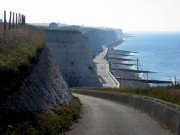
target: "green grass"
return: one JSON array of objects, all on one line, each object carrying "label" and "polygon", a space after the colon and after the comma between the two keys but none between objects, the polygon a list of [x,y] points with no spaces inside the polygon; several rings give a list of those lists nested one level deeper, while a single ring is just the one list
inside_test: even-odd
[{"label": "green grass", "polygon": [[1,111],[0,120],[0,133],[8,135],[14,134],[12,135],[58,135],[63,132],[69,130],[74,122],[78,120],[80,118],[81,104],[78,98],[74,98],[71,104],[69,105],[60,105],[60,107],[52,112],[34,113],[15,113],[3,111]]},{"label": "green grass", "polygon": [[20,66],[23,65],[31,65],[31,63],[29,59],[34,58],[36,55],[36,51],[42,47],[44,43],[44,38],[43,34],[41,30],[36,28],[32,26],[23,26],[19,28],[12,29],[6,32],[5,33],[1,27],[0,30],[0,68],[13,70],[18,71]]},{"label": "green grass", "polygon": [[29,75],[32,69],[33,64],[37,61],[40,51],[44,44],[44,36],[43,32],[39,29],[35,27],[26,25],[28,26],[20,26],[22,27],[12,29],[5,32],[4,32],[2,27],[0,27],[0,79],[0,98],[4,98],[18,90],[22,83],[25,77]]},{"label": "green grass", "polygon": [[169,102],[174,103],[180,105],[180,87],[178,86],[174,87],[152,87],[144,88],[128,89],[123,89],[107,88],[79,88],[77,89],[89,90],[102,91],[111,92],[124,93],[135,94],[145,96],[147,96],[163,100]]}]

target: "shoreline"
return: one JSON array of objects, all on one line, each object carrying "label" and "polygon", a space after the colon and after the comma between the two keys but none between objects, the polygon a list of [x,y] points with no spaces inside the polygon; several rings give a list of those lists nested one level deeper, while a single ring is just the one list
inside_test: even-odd
[{"label": "shoreline", "polygon": [[[157,33],[159,32],[147,33],[148,32],[140,33],[135,32],[132,34],[136,35],[132,38],[125,38],[125,42],[124,42],[120,45],[114,48],[114,49],[121,50],[125,49],[126,50],[135,51],[139,51],[139,55],[138,53],[137,56],[140,60],[141,65],[142,63],[141,69],[154,71],[158,72],[155,74],[150,74],[148,78],[153,79],[171,81],[175,84],[180,83],[180,75],[179,68],[180,62],[179,55],[180,53],[178,52],[179,48],[178,44],[179,40],[180,33]],[[157,86],[167,86],[172,84],[167,84],[163,83],[165,84],[157,84]]]},{"label": "shoreline", "polygon": [[[138,59],[129,58],[129,56],[135,56],[133,55],[139,52],[135,52],[123,50],[117,50],[113,48],[121,45],[123,41],[120,42],[112,45],[110,44],[108,44],[108,51],[105,58],[108,62],[110,66],[110,70],[113,75],[120,84],[120,88],[122,89],[127,88],[141,88],[155,86],[166,86],[173,85],[173,83],[170,79],[170,81],[158,79],[149,79],[149,74],[152,73],[156,73],[158,72],[154,72],[146,70],[147,71],[141,70],[137,67],[137,69],[134,69],[133,66],[138,65],[139,65],[139,63]],[[115,40],[114,44],[116,42]]]},{"label": "shoreline", "polygon": [[[131,88],[141,88],[148,87],[151,85],[147,82],[141,82],[136,80],[143,79],[139,74],[123,70],[113,70],[111,69],[115,68],[132,69],[132,66],[136,65],[134,64],[129,64],[128,61],[134,60],[132,59],[127,59],[126,57],[130,56],[134,56],[132,54],[137,52],[124,51],[120,50],[115,50],[114,47],[118,46],[124,42],[124,40],[123,39],[120,43],[120,40],[117,44],[115,43],[116,41],[111,45],[111,43],[105,46],[108,48],[107,53],[104,57],[109,64],[110,66],[110,71],[112,74],[120,84],[120,89]],[[123,80],[127,78],[134,78],[133,81],[125,80]],[[113,57],[113,60],[110,59]],[[118,55],[119,54],[121,55]],[[120,79],[117,79],[118,78]]]},{"label": "shoreline", "polygon": [[[105,69],[102,70],[106,69],[106,72],[101,70],[102,71],[97,71],[97,73],[104,72],[103,75],[104,73],[103,77],[106,73],[106,77],[104,78],[108,78],[112,81],[117,84],[116,82],[118,82],[120,84],[118,85],[120,89],[135,88],[142,88],[154,86],[158,86],[159,83],[161,86],[165,86],[172,85],[172,81],[159,80],[155,80],[149,79],[149,74],[152,73],[158,73],[146,70],[140,70],[137,66],[137,69],[133,68],[133,66],[138,65],[139,65],[138,60],[131,58],[128,57],[131,56],[135,56],[133,55],[139,52],[135,52],[123,50],[118,50],[114,49],[114,47],[119,46],[125,41],[123,39],[119,39],[109,43],[102,46],[103,51],[100,54],[99,52],[99,56],[101,56],[101,59],[97,65],[99,64],[102,64],[102,63],[103,61],[105,65],[103,67],[102,66],[100,67]],[[103,80],[100,82],[104,82],[101,84],[109,84],[111,85],[102,85],[105,87],[115,87],[106,80],[105,82],[103,79],[100,74],[100,80]]]},{"label": "shoreline", "polygon": [[119,83],[114,77],[111,73],[109,67],[109,63],[103,58],[106,56],[108,48],[104,46],[102,46],[103,51],[96,56],[93,60],[94,64],[95,62],[96,67],[96,71],[100,81],[103,87],[115,88],[119,88]]}]

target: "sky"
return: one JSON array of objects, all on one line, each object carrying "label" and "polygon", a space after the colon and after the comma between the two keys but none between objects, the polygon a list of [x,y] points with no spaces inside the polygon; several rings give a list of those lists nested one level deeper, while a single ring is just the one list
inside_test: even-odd
[{"label": "sky", "polygon": [[39,22],[44,23],[54,22],[58,22],[77,25],[110,27],[123,29],[123,31],[180,31],[180,0],[0,0],[0,18],[3,18],[3,12],[5,9],[8,13],[11,11],[24,14],[26,17],[28,23],[35,23]]}]

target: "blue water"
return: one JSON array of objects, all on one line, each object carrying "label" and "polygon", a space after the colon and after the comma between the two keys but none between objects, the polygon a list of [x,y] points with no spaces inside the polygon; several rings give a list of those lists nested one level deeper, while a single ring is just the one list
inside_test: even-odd
[{"label": "blue water", "polygon": [[174,80],[176,74],[177,80],[180,81],[180,32],[175,32],[177,33],[170,32],[172,33],[133,33],[134,37],[125,38],[125,42],[115,48],[116,49],[121,50],[125,50],[138,52],[139,53],[135,55],[137,56],[130,56],[135,59],[138,58],[140,61],[140,69],[152,71],[157,71],[158,73],[149,75],[151,79],[172,80]]}]

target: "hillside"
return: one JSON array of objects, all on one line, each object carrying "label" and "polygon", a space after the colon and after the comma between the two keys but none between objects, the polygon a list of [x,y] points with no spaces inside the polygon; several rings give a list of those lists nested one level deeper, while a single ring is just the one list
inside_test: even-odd
[{"label": "hillside", "polygon": [[39,60],[38,61],[33,67],[33,69],[30,75],[24,79],[22,85],[18,91],[13,94],[9,95],[8,96],[7,98],[1,101],[1,107],[5,108],[9,108],[11,110],[21,112],[47,111],[49,110],[58,108],[61,103],[63,103],[67,104],[71,101],[72,97],[71,93],[59,70],[59,68],[56,63],[53,59],[49,50],[45,47],[46,48],[43,48],[39,56]]},{"label": "hillside", "polygon": [[37,60],[40,51],[44,44],[44,38],[43,34],[41,30],[31,26],[21,26],[21,27],[9,30],[6,32],[4,32],[2,26],[0,29],[0,81],[0,93],[1,97],[5,97],[9,94],[11,94],[17,91],[22,84],[23,79],[29,75],[32,69],[33,64],[35,64]]},{"label": "hillside", "polygon": [[54,60],[51,55],[50,51],[44,45],[44,37],[43,32],[39,29],[35,27],[31,26],[24,26],[10,30],[4,33],[1,28],[0,43],[0,94],[1,98],[0,103],[0,110],[6,109],[14,111],[22,112],[26,112],[47,111],[51,109],[55,109],[62,103],[67,103],[71,102],[72,96],[70,91],[60,72],[59,68]]}]

